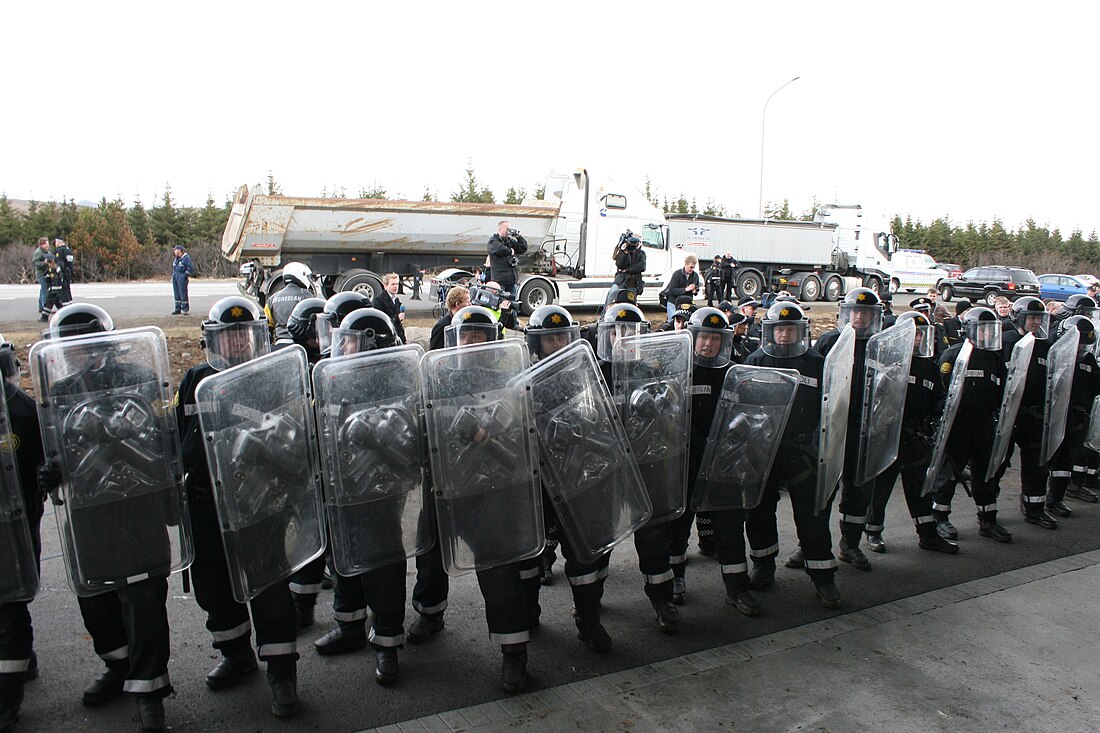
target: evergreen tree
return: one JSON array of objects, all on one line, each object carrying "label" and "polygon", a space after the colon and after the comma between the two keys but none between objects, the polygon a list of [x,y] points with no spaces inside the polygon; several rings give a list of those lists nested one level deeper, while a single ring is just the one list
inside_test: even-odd
[{"label": "evergreen tree", "polygon": [[524,188],[509,187],[506,192],[503,204],[513,204],[515,205],[522,204],[526,196],[526,192]]},{"label": "evergreen tree", "polygon": [[148,214],[144,208],[139,195],[135,199],[133,206],[127,211],[127,220],[132,232],[137,240],[143,247],[148,248],[153,244]]},{"label": "evergreen tree", "polygon": [[[545,200],[546,189],[545,184],[543,184],[536,187],[533,196],[535,200]],[[657,201],[653,201],[654,205],[656,205]]]},{"label": "evergreen tree", "polygon": [[437,195],[432,192],[428,186],[425,186],[424,192],[421,200],[425,202],[429,202],[438,201]]},{"label": "evergreen tree", "polygon": [[360,187],[359,192],[359,198],[364,199],[387,199],[387,189],[376,181],[369,187]]},{"label": "evergreen tree", "polygon": [[172,246],[176,244],[185,244],[182,229],[182,218],[172,199],[170,186],[166,185],[161,203],[149,210],[149,220],[151,232],[154,242],[161,247]]},{"label": "evergreen tree", "polygon": [[228,219],[227,213],[224,208],[216,206],[212,195],[208,195],[206,205],[196,213],[194,225],[189,241],[217,243],[220,241]]},{"label": "evergreen tree", "polygon": [[477,181],[473,168],[472,166],[466,169],[466,178],[463,186],[451,194],[451,202],[457,202],[480,203],[495,203],[495,198],[491,190]]},{"label": "evergreen tree", "polygon": [[282,188],[276,181],[271,170],[270,169],[267,176],[266,191],[266,195],[282,195]]},{"label": "evergreen tree", "polygon": [[23,216],[15,210],[10,201],[6,195],[0,195],[0,247],[16,243],[22,244],[24,241],[22,237],[23,223]]}]

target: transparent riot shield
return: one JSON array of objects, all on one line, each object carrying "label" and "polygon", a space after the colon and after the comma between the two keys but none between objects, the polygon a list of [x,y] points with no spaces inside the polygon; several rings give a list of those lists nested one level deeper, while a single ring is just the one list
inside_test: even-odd
[{"label": "transparent riot shield", "polygon": [[1080,332],[1074,327],[1061,336],[1047,353],[1047,370],[1046,393],[1041,446],[1041,464],[1048,463],[1061,444],[1064,437],[1070,402],[1070,396],[1073,378],[1076,365]]},{"label": "transparent riot shield", "polygon": [[682,331],[647,334],[622,338],[613,351],[611,388],[653,509],[650,524],[668,521],[682,515],[686,508],[688,467],[687,437],[690,433],[691,405],[692,341],[690,334]]},{"label": "transparent riot shield", "polygon": [[1088,431],[1084,442],[1085,446],[1094,451],[1100,451],[1100,396],[1094,400],[1090,413],[1090,419]]},{"label": "transparent riot shield", "polygon": [[421,362],[421,369],[439,539],[446,572],[455,576],[531,558],[543,551],[545,536],[531,402],[525,371],[530,364],[526,344],[517,338],[427,352]]},{"label": "transparent riot shield", "polygon": [[1035,343],[1035,336],[1028,332],[1014,345],[1009,362],[1004,395],[999,409],[992,453],[985,477],[986,482],[991,480],[1005,460],[1011,445],[1016,417],[1022,401],[1028,371]]},{"label": "transparent riot shield", "polygon": [[888,468],[897,458],[916,330],[914,321],[907,319],[871,337],[867,342],[865,381],[863,387],[863,406],[861,419],[855,485],[864,485]]},{"label": "transparent riot shield", "polygon": [[751,510],[759,504],[798,389],[799,373],[794,370],[735,365],[727,371],[718,405],[712,422],[692,500],[692,509],[697,512],[733,509]]},{"label": "transparent riot shield", "polygon": [[288,577],[322,553],[325,545],[321,482],[311,404],[307,357],[304,349],[297,345],[284,348],[205,378],[196,388],[196,401],[228,563],[234,598],[246,603],[267,588]]},{"label": "transparent riot shield", "polygon": [[582,562],[592,562],[649,520],[652,507],[629,443],[602,377],[592,350],[585,342],[577,341],[530,368],[528,377],[533,403],[542,484],[552,502],[567,538]]},{"label": "transparent riot shield", "polygon": [[38,589],[38,574],[30,528],[28,523],[15,456],[17,438],[13,435],[5,399],[0,395],[0,562],[5,570],[0,575],[0,603],[32,601]]},{"label": "transparent riot shield", "polygon": [[38,342],[31,350],[30,363],[38,403],[45,453],[62,473],[56,513],[70,585],[79,596],[94,595],[154,576],[162,576],[188,567],[194,556],[176,422],[170,413],[169,368],[165,337],[158,328],[139,328]]},{"label": "transparent riot shield", "polygon": [[855,343],[855,330],[847,323],[826,358],[823,369],[822,405],[817,447],[818,458],[815,513],[820,513],[828,504],[839,482],[843,467],[849,405],[850,405]]},{"label": "transparent riot shield", "polygon": [[417,344],[371,351],[320,361],[313,369],[316,414],[325,488],[325,501],[334,566],[340,575],[351,576],[406,560],[428,551],[434,542],[425,505],[427,452],[422,430],[423,413],[419,363],[424,351]]},{"label": "transparent riot shield", "polygon": [[930,494],[934,489],[937,477],[943,466],[946,455],[948,438],[960,405],[970,357],[973,350],[973,342],[965,340],[954,363],[946,394],[944,411],[934,436],[930,460],[922,486],[922,497]]}]

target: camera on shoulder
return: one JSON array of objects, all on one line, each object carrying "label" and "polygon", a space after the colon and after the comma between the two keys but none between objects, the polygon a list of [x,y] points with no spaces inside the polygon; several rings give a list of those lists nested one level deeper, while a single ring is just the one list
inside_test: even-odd
[{"label": "camera on shoulder", "polygon": [[493,292],[490,289],[474,286],[470,288],[470,296],[471,304],[476,305],[483,306],[492,310],[499,310],[502,299],[501,294]]}]

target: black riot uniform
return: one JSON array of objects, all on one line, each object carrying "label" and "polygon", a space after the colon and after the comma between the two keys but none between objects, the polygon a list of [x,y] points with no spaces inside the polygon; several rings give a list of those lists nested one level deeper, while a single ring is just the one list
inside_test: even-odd
[{"label": "black riot uniform", "polygon": [[311,274],[308,267],[300,263],[292,262],[284,266],[282,277],[284,284],[282,288],[267,298],[264,309],[271,329],[276,340],[289,339],[290,335],[287,329],[287,323],[296,305],[302,301],[313,296],[309,281]]},{"label": "black riot uniform", "polygon": [[[1025,521],[1050,529],[1057,528],[1057,521],[1045,511],[1048,465],[1041,463],[1041,441],[1047,377],[1047,356],[1052,343],[1046,338],[1049,327],[1049,316],[1041,300],[1031,296],[1017,299],[1012,305],[1013,327],[1002,334],[1002,359],[1009,365],[1014,347],[1026,333],[1031,332],[1035,338],[1020,405],[1014,425],[1013,440],[1020,450],[1021,508]],[[1008,467],[1008,459],[997,473],[998,481]]]},{"label": "black riot uniform", "polygon": [[1070,394],[1069,410],[1063,440],[1050,462],[1050,474],[1047,506],[1065,516],[1064,499],[1070,486],[1080,487],[1086,476],[1089,449],[1083,444],[1090,427],[1090,412],[1094,400],[1100,393],[1100,367],[1094,354],[1097,338],[1094,322],[1088,316],[1071,316],[1059,323],[1059,337],[1075,327],[1079,332],[1079,347]]},{"label": "black riot uniform", "polygon": [[938,359],[944,350],[951,345],[944,324],[936,322],[934,317],[935,303],[930,299],[926,297],[921,297],[910,301],[909,305],[912,309],[924,315],[933,325],[934,330],[933,341],[933,358]]},{"label": "black riot uniform", "polygon": [[[681,619],[680,611],[673,603],[674,559],[669,554],[670,522],[650,522],[636,530],[633,536],[640,570],[644,581],[644,591],[653,606],[659,630],[664,633],[674,633]],[[600,368],[606,383],[614,393],[615,387],[610,339],[612,334],[629,335],[644,333],[648,324],[642,311],[633,304],[620,302],[606,311],[600,325],[597,350]],[[669,462],[651,463],[639,463],[639,468],[648,485],[650,481],[664,485],[682,480]]]},{"label": "black riot uniform", "polygon": [[[848,292],[839,307],[838,328],[850,323],[855,331],[854,353],[843,471],[841,477],[840,524],[840,559],[861,570],[868,570],[872,567],[859,546],[864,528],[867,523],[874,483],[870,481],[861,485],[855,484],[861,428],[866,370],[866,354],[868,339],[881,330],[883,323],[883,307],[879,297],[869,288],[857,288]],[[824,333],[817,341],[816,350],[826,357],[839,337],[840,330]]]},{"label": "black riot uniform", "polygon": [[[36,407],[33,399],[17,386],[19,371],[14,346],[0,338],[0,369],[5,401],[10,422],[11,443],[4,448],[13,450],[25,514],[32,541],[35,564],[39,564],[41,551],[40,528],[45,496],[38,483],[38,470],[43,461],[43,450]],[[33,647],[33,632],[28,602],[0,603],[0,730],[17,720],[24,695],[23,689],[24,681],[37,676],[37,662]]]},{"label": "black riot uniform", "polygon": [[[840,600],[834,581],[837,562],[832,552],[829,526],[832,498],[822,511],[816,514],[817,435],[820,427],[824,357],[809,348],[809,324],[804,312],[796,303],[780,302],[770,308],[762,324],[762,347],[746,358],[746,365],[797,370],[801,376],[794,403],[759,505],[748,514],[745,524],[754,568],[750,574],[750,588],[762,588],[772,581],[779,544],[776,516],[780,483],[784,481],[789,492],[804,565],[822,603],[831,608],[838,608]],[[788,342],[789,331],[797,334]]]},{"label": "black riot uniform", "polygon": [[[398,649],[404,645],[405,589],[406,562],[403,560],[350,577],[334,573],[333,611],[338,627],[315,642],[318,651],[324,654],[338,653],[370,645],[376,653],[375,680],[381,685],[393,684],[398,678]],[[374,308],[363,308],[346,315],[334,333],[334,353],[341,355],[372,349],[389,348],[400,344],[392,319],[386,313]],[[363,505],[360,526],[366,531],[397,534],[396,544],[400,544],[401,521],[400,506],[391,501],[380,500]],[[371,612],[371,626],[369,634],[364,630],[369,608]],[[420,457],[409,456],[410,462],[418,462]],[[294,590],[295,575],[291,579],[291,590]],[[344,343],[359,342],[350,348]],[[319,588],[320,578],[317,572],[316,581]]]},{"label": "black riot uniform", "polygon": [[[1100,453],[1086,450],[1085,465],[1086,465],[1084,482],[1072,481],[1067,489],[1067,494],[1072,497],[1090,503],[1096,503],[1100,500],[1100,496],[1093,490],[1100,488]],[[1058,330],[1057,326],[1066,319],[1075,315],[1085,316],[1095,321],[1100,307],[1095,298],[1086,294],[1072,295],[1065,302],[1062,309],[1052,320],[1049,337],[1051,341],[1056,340]]]},{"label": "black riot uniform", "polygon": [[[565,575],[569,583],[574,607],[574,617],[579,637],[594,651],[602,653],[610,652],[613,645],[611,637],[601,623],[600,611],[605,581],[608,574],[611,551],[607,552],[592,562],[581,561],[563,529],[558,515],[543,483],[543,511],[547,537],[555,537],[565,559]],[[579,329],[566,309],[557,305],[544,305],[535,310],[528,321],[526,338],[533,360],[545,358],[580,338]],[[541,612],[539,600],[541,556],[521,563],[521,572],[532,618],[537,618]],[[563,383],[559,392],[565,399],[571,396],[573,385]]]},{"label": "black riot uniform", "polygon": [[[966,371],[958,414],[947,440],[947,455],[934,492],[933,513],[941,535],[953,540],[957,532],[949,521],[952,501],[960,472],[969,466],[971,470],[972,493],[977,509],[981,535],[1003,542],[1011,542],[1011,534],[997,522],[996,481],[986,481],[985,476],[992,454],[997,415],[1002,401],[1007,370],[1001,355],[1000,318],[989,308],[977,307],[966,311],[963,317],[965,338],[975,344]],[[946,350],[938,362],[944,381],[949,382],[962,343]]]},{"label": "black riot uniform", "polygon": [[[259,657],[267,663],[268,679],[274,698],[272,712],[279,717],[289,717],[297,711],[296,673],[297,651],[297,619],[288,581],[276,583],[245,604],[234,598],[198,413],[195,392],[200,382],[220,369],[246,362],[260,353],[221,354],[216,368],[211,363],[220,348],[217,340],[224,330],[232,328],[266,333],[266,325],[257,306],[251,300],[231,295],[216,302],[203,326],[208,362],[192,367],[181,382],[175,403],[175,414],[181,438],[186,487],[195,548],[195,559],[190,569],[196,600],[207,615],[206,627],[213,637],[213,647],[222,653],[223,658],[207,676],[206,685],[213,690],[227,689],[237,683],[242,676],[258,669],[250,638],[254,622]],[[252,345],[262,343],[257,336]]]},{"label": "black riot uniform", "polygon": [[[85,705],[101,704],[126,692],[135,696],[144,727],[154,730],[164,729],[164,712],[161,700],[172,692],[168,671],[170,652],[170,632],[166,604],[171,550],[165,535],[157,558],[142,557],[143,563],[159,559],[165,571],[105,593],[76,599],[97,655],[105,662],[106,670],[82,693]],[[106,552],[97,552],[98,547],[82,548],[106,567],[117,569],[133,553],[125,546],[131,542],[142,547],[144,552],[158,546],[157,537],[142,536],[142,532],[157,531],[147,515],[135,522],[135,514],[162,512],[161,495],[156,492],[126,503],[124,514],[119,514],[111,504],[81,510],[102,512],[101,526],[115,525],[118,529]],[[98,306],[80,303],[67,306],[56,313],[50,324],[51,338],[110,331],[115,328],[110,316]],[[100,392],[110,389],[125,370],[137,368],[106,362],[78,372],[51,387],[51,395]],[[57,487],[60,472],[44,471],[38,479],[43,490],[51,491]],[[130,374],[122,377],[127,384],[146,381]]]},{"label": "black riot uniform", "polygon": [[884,528],[886,507],[897,479],[901,476],[906,502],[918,536],[920,548],[948,553],[957,553],[958,545],[938,536],[932,514],[932,498],[921,494],[924,478],[932,451],[931,443],[946,391],[934,357],[935,330],[930,320],[920,312],[912,311],[899,315],[898,321],[915,320],[917,330],[902,420],[902,427],[897,459],[873,480],[872,502],[865,530],[870,549],[880,552],[886,550],[881,535]]}]

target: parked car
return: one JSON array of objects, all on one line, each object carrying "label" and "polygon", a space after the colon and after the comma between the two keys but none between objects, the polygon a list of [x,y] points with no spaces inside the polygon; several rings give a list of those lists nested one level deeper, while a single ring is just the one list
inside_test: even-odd
[{"label": "parked car", "polygon": [[1100,284],[1100,279],[1090,274],[1079,274],[1074,276],[1078,279],[1081,280],[1090,285]]},{"label": "parked car", "polygon": [[936,268],[943,270],[947,273],[947,277],[956,277],[964,272],[963,271],[960,265],[954,263],[936,262]]},{"label": "parked car", "polygon": [[1086,294],[1089,284],[1078,276],[1074,276],[1062,274],[1045,274],[1039,276],[1040,288],[1040,297],[1044,299],[1051,298],[1058,301],[1065,301],[1069,296],[1077,294]]},{"label": "parked car", "polygon": [[946,302],[957,296],[992,306],[997,297],[1003,296],[1012,300],[1027,295],[1039,296],[1040,284],[1034,273],[1029,269],[990,265],[973,268],[955,277],[944,279],[939,286],[941,296]]}]

